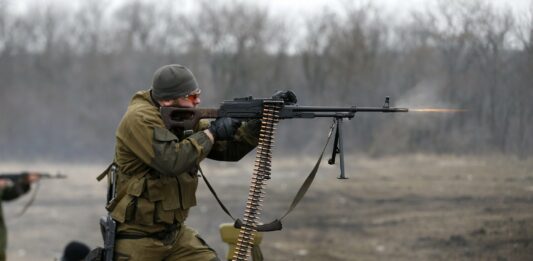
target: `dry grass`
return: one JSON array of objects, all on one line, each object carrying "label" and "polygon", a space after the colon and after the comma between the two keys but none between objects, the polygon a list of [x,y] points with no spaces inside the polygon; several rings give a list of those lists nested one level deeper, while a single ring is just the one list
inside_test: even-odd
[{"label": "dry grass", "polygon": [[[349,180],[336,180],[338,169],[324,162],[319,175],[307,195],[295,211],[284,220],[284,230],[267,234],[262,245],[266,260],[532,260],[533,253],[533,160],[520,160],[504,157],[467,157],[414,155],[376,159],[352,155],[346,157]],[[58,255],[70,240],[84,241],[91,246],[102,245],[97,220],[104,212],[105,187],[94,180],[105,164],[84,165],[35,163],[29,164],[3,163],[3,172],[27,169],[55,172],[59,170],[69,174],[69,179],[61,181],[43,181],[36,201],[24,216],[19,218],[15,215],[28,200],[28,196],[4,205],[9,232],[8,260],[49,260]],[[296,155],[297,161],[274,158],[273,179],[268,183],[263,216],[265,221],[278,217],[286,210],[297,189],[314,163],[314,159]],[[205,162],[204,170],[224,201],[235,215],[242,213],[247,192],[253,155],[238,163]],[[218,206],[205,186],[201,185],[198,192],[199,204],[192,212],[187,224],[196,228],[221,255],[225,255],[226,247],[219,239],[218,224],[230,221]]]}]

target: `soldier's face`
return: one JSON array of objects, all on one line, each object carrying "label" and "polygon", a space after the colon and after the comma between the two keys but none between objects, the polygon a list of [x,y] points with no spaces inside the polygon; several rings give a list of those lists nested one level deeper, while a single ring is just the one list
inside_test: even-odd
[{"label": "soldier's face", "polygon": [[194,91],[185,96],[176,98],[177,99],[163,100],[159,101],[160,106],[165,107],[176,107],[189,108],[193,108],[197,107],[200,103],[201,102],[200,97],[201,91],[202,90],[198,89]]},{"label": "soldier's face", "polygon": [[194,108],[198,106],[200,104],[201,100],[199,94],[199,93],[195,94],[191,94],[184,97],[180,97],[176,99],[170,100],[163,100],[159,101],[161,107],[171,107]]},{"label": "soldier's face", "polygon": [[179,107],[188,108],[193,108],[197,107],[200,103],[201,101],[199,97],[199,95],[193,95],[195,96],[181,97],[180,97],[173,101],[175,101],[175,106]]},{"label": "soldier's face", "polygon": [[201,90],[199,89],[196,90],[190,93],[184,97],[180,97],[175,100],[177,106],[187,108],[193,108],[197,107],[200,103],[201,102],[200,97]]}]

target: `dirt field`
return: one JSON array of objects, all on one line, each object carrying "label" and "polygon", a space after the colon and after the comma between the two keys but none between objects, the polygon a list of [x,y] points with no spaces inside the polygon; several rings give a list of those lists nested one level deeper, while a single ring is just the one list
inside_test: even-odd
[{"label": "dirt field", "polygon": [[[408,156],[373,159],[353,155],[346,158],[348,180],[337,180],[338,168],[323,164],[315,182],[296,210],[284,220],[284,230],[267,234],[262,245],[265,260],[533,260],[533,159],[519,160],[500,157],[468,157],[412,155]],[[9,232],[8,260],[53,260],[70,240],[79,240],[93,247],[102,244],[97,221],[103,213],[105,187],[94,179],[105,164],[83,165],[34,163],[30,164],[2,163],[3,172],[27,169],[55,172],[59,171],[69,174],[69,179],[42,181],[35,204],[21,218],[16,216],[30,196],[3,205]],[[308,171],[312,168],[315,159],[301,159],[296,154],[297,162],[274,158],[273,179],[267,184],[267,196],[264,203],[264,222],[283,214]],[[253,155],[238,163],[217,163],[210,161],[203,164],[206,174],[232,212],[237,216],[242,213],[247,193]],[[204,184],[199,187],[199,206],[193,210],[187,223],[198,230],[221,256],[225,255],[226,247],[218,237],[218,224],[231,221],[217,205]]]}]

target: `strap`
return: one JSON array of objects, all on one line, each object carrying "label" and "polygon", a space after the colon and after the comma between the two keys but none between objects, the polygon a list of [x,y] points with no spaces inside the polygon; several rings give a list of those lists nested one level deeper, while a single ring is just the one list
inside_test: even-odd
[{"label": "strap", "polygon": [[253,244],[251,250],[252,256],[252,260],[255,261],[263,261],[264,259],[264,257],[261,250],[260,246]]},{"label": "strap", "polygon": [[312,170],[308,175],[304,182],[301,186],[293,200],[288,210],[287,211],[280,219],[281,220],[291,212],[296,206],[304,196],[314,180],[315,177],[320,165],[323,156],[331,138],[333,130],[335,126],[335,121],[331,126],[328,135],[326,143],[324,146],[320,156],[315,164],[314,168]]},{"label": "strap", "polygon": [[[223,210],[235,223],[234,222],[234,227],[240,229],[242,226],[242,221],[239,219],[235,219],[228,209],[227,208],[220,199],[214,189],[211,185],[209,181],[208,181],[201,168],[198,165],[198,168],[204,181],[213,195],[217,201],[219,205]],[[282,230],[282,226],[281,221],[277,219],[272,222],[267,224],[265,224],[256,226],[256,231],[263,232]]]},{"label": "strap", "polygon": [[[318,159],[314,167],[308,175],[304,182],[301,186],[294,198],[289,208],[284,215],[280,218],[268,223],[256,226],[255,230],[261,232],[277,231],[282,229],[282,225],[281,220],[287,216],[298,204],[304,196],[313,182],[320,165],[323,156],[331,138],[333,131],[335,127],[335,123],[334,121],[330,128],[326,142]],[[240,219],[235,219],[226,207],[222,202],[215,191],[211,185],[208,181],[201,168],[198,165],[198,168],[204,181],[222,209],[223,209],[225,213],[235,221],[234,226],[236,228],[241,228],[243,223]]]},{"label": "strap", "polygon": [[115,164],[114,161],[102,172],[102,173],[98,175],[96,179],[98,180],[96,181],[101,181],[103,178],[107,176],[111,167]]},{"label": "strap", "polygon": [[162,233],[164,232],[160,232],[158,233],[142,234],[124,233],[120,233],[115,236],[115,239],[119,240],[120,239],[142,239],[146,238],[161,239],[165,237],[167,233],[171,233],[172,232],[168,232]]},{"label": "strap", "polygon": [[[258,225],[256,225],[255,230],[259,232],[264,232],[277,231],[282,230],[282,224],[280,219],[275,219],[275,220],[269,223]],[[235,228],[239,229],[241,228],[243,224],[241,220],[240,219],[236,219],[234,225]]]},{"label": "strap", "polygon": [[125,239],[137,239],[152,238],[152,236],[145,234],[131,234],[119,233],[121,234],[117,234],[115,237],[116,240]]},{"label": "strap", "polygon": [[21,210],[17,215],[17,217],[21,217],[33,203],[35,201],[37,193],[40,187],[40,180],[36,182],[35,188],[34,188],[31,196],[29,200],[24,206]]},{"label": "strap", "polygon": [[176,224],[169,225],[163,230],[157,232],[149,233],[118,233],[115,238],[118,239],[135,239],[152,238],[160,240],[162,240],[166,238],[174,233],[178,232],[178,230],[182,228],[180,223],[174,223]]},{"label": "strap", "polygon": [[236,219],[234,218],[226,207],[220,199],[215,191],[207,179],[200,166],[198,164],[198,168],[204,181],[215,198],[220,206],[223,210],[232,220],[236,221]]}]

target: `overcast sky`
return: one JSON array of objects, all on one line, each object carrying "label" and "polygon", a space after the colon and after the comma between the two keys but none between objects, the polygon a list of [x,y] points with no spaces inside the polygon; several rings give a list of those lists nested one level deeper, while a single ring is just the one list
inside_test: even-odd
[{"label": "overcast sky", "polygon": [[[291,28],[299,28],[304,25],[305,21],[314,14],[322,12],[325,9],[336,11],[342,10],[343,6],[347,3],[356,5],[370,2],[373,6],[377,7],[383,17],[390,23],[401,23],[410,18],[411,12],[415,10],[421,11],[435,7],[437,2],[447,0],[216,0],[220,2],[236,2],[253,3],[258,4],[269,9],[271,14],[274,18],[281,17]],[[499,9],[510,8],[520,20],[528,21],[533,13],[533,0],[480,0],[492,4]],[[11,5],[10,9],[18,12],[22,12],[30,5],[42,6],[43,4],[50,3],[67,8],[76,6],[85,1],[94,1],[92,0],[0,0],[0,1],[6,1]],[[179,10],[186,12],[195,8],[197,0],[140,0],[147,2],[156,2],[167,1],[178,6]],[[109,3],[112,9],[124,2],[130,0],[99,0]],[[467,2],[473,0],[458,0]]]},{"label": "overcast sky", "polygon": [[[339,9],[342,5],[339,3],[348,2],[351,0],[255,0],[263,5],[268,6],[272,11],[277,12],[285,10],[297,14],[308,14],[316,12],[326,8]],[[376,6],[384,8],[384,11],[393,15],[398,15],[399,19],[403,16],[408,15],[411,10],[425,10],[425,8],[430,8],[436,4],[437,0],[372,0],[371,2]],[[532,0],[483,0],[493,4],[497,7],[502,8],[508,7],[517,13],[523,13],[530,8]],[[363,2],[361,1],[353,0],[351,2]]]},{"label": "overcast sky", "polygon": [[[274,13],[285,12],[289,12],[295,14],[310,14],[319,11],[325,7],[335,9],[340,7],[342,2],[366,2],[369,0],[239,0],[242,2],[259,3],[270,8]],[[413,9],[418,10],[424,9],[427,5],[431,7],[437,0],[370,0],[374,5],[382,7],[387,11],[395,14],[404,15]],[[499,7],[508,6],[514,10],[522,12],[530,7],[531,0],[483,0],[494,4]],[[72,5],[73,3],[90,0],[6,0],[9,2],[20,7],[32,3],[56,2],[66,5]],[[195,0],[173,0],[176,4],[184,2],[189,2]],[[107,2],[114,3],[121,2],[126,0],[110,0]],[[148,2],[158,0],[144,0]],[[234,0],[226,0],[229,2]]]},{"label": "overcast sky", "polygon": [[[260,2],[263,4],[267,4],[273,7],[282,9],[284,8],[292,10],[297,10],[307,12],[318,10],[325,6],[331,6],[336,5],[335,3],[343,2],[343,0],[339,1],[331,0],[256,0],[256,2]],[[425,6],[434,4],[437,0],[372,0],[373,3],[378,6],[382,6],[392,10],[397,10],[401,12],[405,10],[419,9]],[[509,6],[518,10],[528,8],[531,0],[483,0],[492,3],[500,7]],[[354,0],[353,2],[362,2]]]}]

